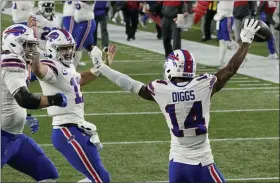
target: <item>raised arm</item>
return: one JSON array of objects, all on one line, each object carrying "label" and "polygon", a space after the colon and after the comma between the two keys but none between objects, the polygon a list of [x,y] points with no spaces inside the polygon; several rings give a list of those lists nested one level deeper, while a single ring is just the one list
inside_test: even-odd
[{"label": "raised arm", "polygon": [[49,69],[47,65],[42,64],[40,61],[40,54],[39,52],[35,52],[29,57],[31,57],[32,63],[31,67],[32,71],[39,79],[44,79],[48,72],[48,68]]},{"label": "raised arm", "polygon": [[95,67],[95,71],[97,74],[101,74],[117,85],[121,88],[126,91],[129,91],[137,95],[146,100],[149,100],[154,101],[154,99],[150,92],[145,84],[139,81],[135,80],[124,74],[110,68],[110,67],[103,63],[102,58],[102,54],[101,50],[97,47],[95,46],[91,52],[91,58]]},{"label": "raised arm", "polygon": [[228,63],[226,67],[218,71],[215,75],[217,77],[217,81],[214,85],[213,87],[212,94],[213,95],[224,87],[224,86],[231,77],[234,76],[245,58],[251,43],[252,43],[255,33],[259,30],[258,21],[253,19],[246,19],[244,24],[244,28],[242,30],[240,34],[242,42],[241,46],[238,50],[233,56]]}]

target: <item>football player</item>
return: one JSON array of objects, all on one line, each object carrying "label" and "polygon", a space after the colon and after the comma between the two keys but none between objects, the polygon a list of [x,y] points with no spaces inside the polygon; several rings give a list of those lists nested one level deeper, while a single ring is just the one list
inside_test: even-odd
[{"label": "football player", "polygon": [[2,9],[8,8],[12,8],[12,19],[15,24],[22,24],[27,25],[27,22],[29,18],[32,13],[32,12],[34,5],[35,2],[33,1],[4,1],[2,5]]},{"label": "football player", "polygon": [[74,37],[77,44],[77,50],[75,56],[75,60],[74,65],[77,66],[77,65],[84,66],[85,64],[84,62],[80,62],[82,55],[82,49],[84,48],[89,52],[90,52],[94,44],[94,32],[96,28],[96,24],[94,18],[94,1],[76,1],[75,4],[74,19],[76,23],[75,29],[73,33],[73,37]]},{"label": "football player", "polygon": [[67,98],[63,95],[65,94],[57,93],[53,95],[41,96],[35,95],[29,92],[27,88],[28,82],[28,68],[30,63],[33,59],[33,57],[39,57],[39,55],[36,51],[36,49],[38,42],[32,30],[26,26],[21,24],[14,24],[3,31],[2,40],[1,67],[1,149],[1,169],[6,164],[19,171],[30,176],[35,180],[41,182],[54,182],[58,177],[58,172],[54,165],[41,148],[36,144],[34,140],[22,133],[25,124],[31,128],[31,133],[35,133],[38,129],[38,121],[30,116],[27,116],[26,109],[37,109],[52,106],[66,107],[67,103]]},{"label": "football player", "polygon": [[[215,165],[208,137],[208,128],[210,117],[210,100],[213,95],[222,89],[229,79],[236,74],[246,55],[255,35],[259,28],[257,20],[251,19],[246,19],[244,26],[240,34],[242,41],[241,46],[231,59],[226,67],[218,71],[215,75],[209,74],[203,74],[195,78],[196,68],[196,63],[192,54],[186,50],[176,50],[169,54],[166,60],[164,73],[166,79],[153,81],[146,85],[108,67],[102,61],[102,52],[95,46],[91,52],[91,57],[97,72],[102,74],[111,81],[125,90],[140,96],[144,99],[154,101],[158,104],[161,111],[165,117],[171,134],[171,148],[169,157],[170,161],[169,166],[169,182],[174,183],[188,182],[190,183],[205,182],[210,183],[221,182],[225,182],[224,178]],[[115,54],[114,50],[109,52]]]},{"label": "football player", "polygon": [[228,47],[232,50],[237,50],[239,46],[238,45],[232,38],[232,28],[234,19],[233,16],[234,1],[220,1],[217,6],[217,12],[214,17],[214,20],[217,21],[217,35],[219,42],[219,57],[220,67],[223,67],[227,64],[224,62],[227,49]]},{"label": "football player", "polygon": [[39,1],[38,4],[38,12],[31,16],[28,22],[28,26],[34,29],[34,26],[36,30],[34,31],[39,40],[39,48],[43,51],[45,51],[46,40],[46,36],[53,30],[62,28],[61,27],[62,21],[60,17],[58,17],[55,13],[55,6],[54,1]]},{"label": "football player", "polygon": [[68,1],[64,1],[63,12],[63,28],[66,30],[71,34],[73,34],[73,31],[75,27],[74,14],[75,6],[74,1],[66,0]]},{"label": "football player", "polygon": [[68,31],[62,29],[52,31],[47,37],[46,48],[47,54],[52,58],[45,58],[32,62],[32,70],[39,80],[41,88],[44,94],[51,95],[60,92],[65,92],[68,99],[68,105],[66,108],[60,109],[56,107],[51,107],[47,108],[49,114],[52,118],[53,131],[52,132],[52,142],[54,146],[68,161],[74,168],[86,176],[91,182],[109,182],[110,180],[109,174],[102,164],[98,151],[102,148],[96,129],[95,125],[84,120],[84,101],[80,87],[85,85],[100,75],[95,73],[94,69],[80,73],[77,72],[73,64],[76,43],[72,36]]}]

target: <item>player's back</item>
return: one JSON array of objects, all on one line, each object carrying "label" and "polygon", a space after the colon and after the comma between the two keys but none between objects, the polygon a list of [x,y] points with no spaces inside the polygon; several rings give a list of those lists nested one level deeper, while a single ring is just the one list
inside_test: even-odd
[{"label": "player's back", "polygon": [[68,0],[64,2],[63,11],[63,15],[64,17],[69,16],[74,16],[75,5],[74,1],[73,1]]},{"label": "player's back", "polygon": [[18,23],[27,22],[32,12],[32,10],[34,6],[34,1],[13,1],[12,12],[12,18],[14,23]]},{"label": "player's back", "polygon": [[212,87],[216,80],[215,76],[208,74],[204,74],[188,82],[180,83],[169,82],[162,80],[157,80],[150,83],[148,87],[154,97],[166,119],[171,135],[171,142],[170,159],[174,159],[177,161],[189,164],[197,164],[202,163],[203,165],[212,163],[213,159],[210,146],[207,132],[210,115],[210,102]]},{"label": "player's back", "polygon": [[26,117],[26,110],[18,105],[15,99],[10,91],[16,90],[18,86],[26,86],[25,82],[27,78],[27,74],[26,65],[22,57],[10,53],[4,54],[2,52],[1,57],[1,101],[1,129],[7,132],[15,134],[21,134],[23,129]]},{"label": "player's back", "polygon": [[94,19],[94,14],[93,9],[94,11],[94,4],[96,3],[88,3],[80,1],[76,1],[75,4],[76,8],[75,6],[74,16],[75,22],[79,23],[85,21],[91,20]]},{"label": "player's back", "polygon": [[44,95],[53,95],[57,93],[63,93],[66,95],[68,103],[66,108],[61,108],[56,106],[48,107],[47,109],[49,115],[53,116],[53,125],[59,125],[69,123],[74,123],[76,124],[84,120],[84,103],[82,94],[80,90],[80,84],[81,74],[77,73],[75,67],[71,64],[69,67],[64,65],[59,61],[57,61],[47,58],[40,59],[42,63],[50,67],[57,76],[55,80],[51,80],[47,81],[39,80],[42,90]]}]

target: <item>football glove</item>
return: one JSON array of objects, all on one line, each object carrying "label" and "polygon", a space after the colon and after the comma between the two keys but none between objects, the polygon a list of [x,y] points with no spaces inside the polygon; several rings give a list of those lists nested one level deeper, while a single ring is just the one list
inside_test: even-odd
[{"label": "football glove", "polygon": [[258,20],[252,19],[246,19],[244,25],[243,29],[241,31],[240,35],[242,42],[249,43],[250,45],[253,41],[255,34],[260,28],[260,26],[258,26]]},{"label": "football glove", "polygon": [[33,117],[29,114],[26,116],[26,120],[25,125],[29,127],[32,134],[36,133],[39,129],[39,124],[37,119]]}]

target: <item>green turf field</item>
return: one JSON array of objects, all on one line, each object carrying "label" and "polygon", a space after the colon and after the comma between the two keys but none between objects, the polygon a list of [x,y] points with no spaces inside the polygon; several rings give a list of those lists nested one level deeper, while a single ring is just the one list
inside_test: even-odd
[{"label": "green turf field", "polygon": [[[225,178],[235,182],[279,182],[279,145],[279,131],[279,85],[242,75],[237,75],[226,85],[226,89],[215,95],[212,100],[210,130],[210,139],[213,139],[211,143],[215,160]],[[145,101],[132,94],[124,92],[103,77],[81,88],[84,93],[86,120],[93,123],[97,126],[101,140],[104,144],[104,150],[100,153],[105,166],[110,172],[112,182],[130,182],[163,181],[168,180],[168,156],[170,135],[164,119],[155,103]],[[153,53],[140,49],[118,44],[119,52],[112,67],[122,72],[130,74],[133,78],[147,83],[154,79],[162,77],[163,55]],[[59,182],[75,182],[85,177],[74,170],[61,155],[51,146],[51,118],[45,116],[46,110],[31,111],[33,115],[39,115],[40,129],[35,135],[31,135],[26,127],[25,132],[35,139],[37,143],[41,144],[46,153],[53,161],[58,169],[60,175]],[[12,169],[6,165],[2,171],[2,182],[32,182],[30,178]],[[215,68],[199,65],[198,73],[215,73]],[[35,92],[41,92],[37,81],[31,84],[30,91]],[[10,17],[2,16],[2,27],[9,25]],[[91,64],[87,56],[82,58],[88,62],[87,67],[79,68],[80,71],[88,69]],[[255,178],[259,180],[244,180],[244,178]],[[140,60],[148,55],[150,60]],[[246,86],[246,84],[256,84],[256,86]],[[263,48],[255,48],[255,52]],[[154,112],[149,114],[144,112]],[[266,178],[270,180],[260,180]]]}]

